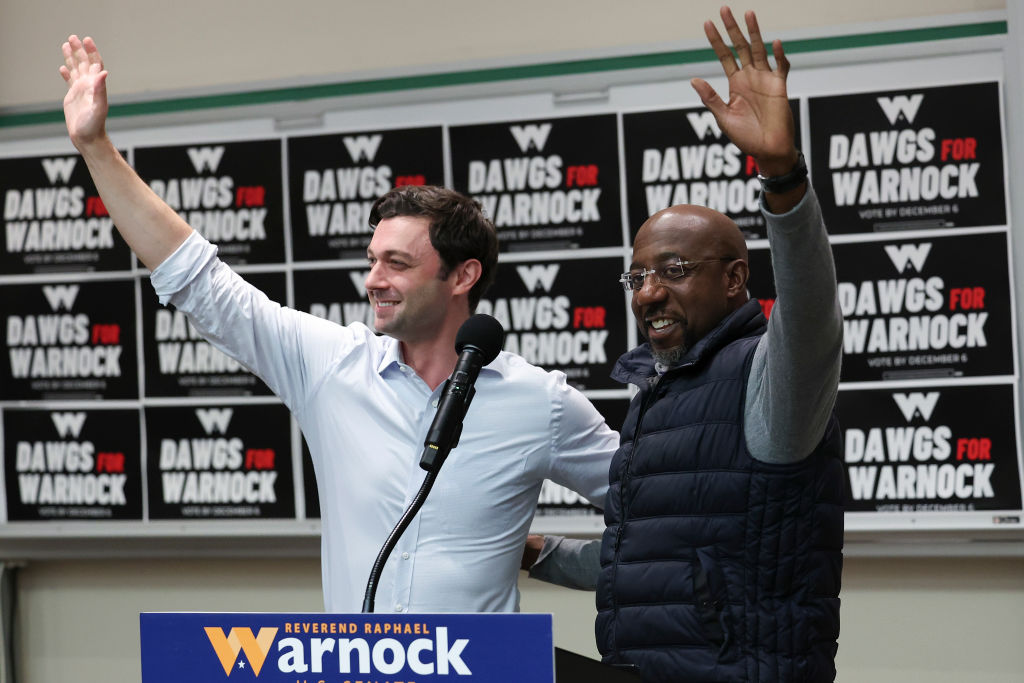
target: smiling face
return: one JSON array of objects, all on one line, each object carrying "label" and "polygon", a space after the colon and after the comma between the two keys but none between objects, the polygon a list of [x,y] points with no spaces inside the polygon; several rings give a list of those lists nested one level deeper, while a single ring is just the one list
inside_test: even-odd
[{"label": "smiling face", "polygon": [[660,268],[676,259],[684,261],[706,261],[687,270],[687,274],[676,280],[656,282],[654,276],[647,276],[641,288],[632,292],[631,306],[642,335],[649,341],[656,360],[668,366],[677,365],[687,351],[728,315],[746,301],[747,257],[745,241],[737,226],[723,214],[701,207],[684,205],[669,208],[654,215],[643,224],[634,241],[631,272]]},{"label": "smiling face", "polygon": [[374,231],[367,253],[370,270],[365,286],[374,311],[376,330],[406,343],[423,341],[436,337],[443,326],[453,303],[453,274],[445,274],[439,254],[429,240],[429,220],[423,217],[409,216],[397,216],[381,220]]}]

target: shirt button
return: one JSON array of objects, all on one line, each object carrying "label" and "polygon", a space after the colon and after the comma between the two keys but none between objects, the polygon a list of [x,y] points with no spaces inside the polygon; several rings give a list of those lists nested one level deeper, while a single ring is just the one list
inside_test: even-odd
[{"label": "shirt button", "polygon": [[435,408],[437,408],[439,404],[439,399],[436,399],[436,398],[432,400],[431,405]]},{"label": "shirt button", "polygon": [[403,610],[403,605],[399,603],[395,605],[395,611],[398,612],[402,612]]},{"label": "shirt button", "polygon": [[407,552],[403,552],[401,556],[403,560],[408,560],[410,556],[411,555]]}]

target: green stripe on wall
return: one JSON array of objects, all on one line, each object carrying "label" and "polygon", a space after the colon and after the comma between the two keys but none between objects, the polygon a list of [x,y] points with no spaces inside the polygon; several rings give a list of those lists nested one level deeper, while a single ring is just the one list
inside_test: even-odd
[{"label": "green stripe on wall", "polygon": [[[414,76],[403,76],[338,83],[160,100],[112,105],[109,112],[110,117],[147,115],[327,98],[506,81],[658,67],[714,61],[715,57],[710,48],[704,48],[629,56],[587,59],[529,65],[478,69]],[[786,51],[791,54],[797,53],[860,48],[1007,34],[1008,26],[1006,20],[958,25],[786,41]],[[0,127],[49,124],[63,122],[62,109],[44,111],[0,116]]]}]

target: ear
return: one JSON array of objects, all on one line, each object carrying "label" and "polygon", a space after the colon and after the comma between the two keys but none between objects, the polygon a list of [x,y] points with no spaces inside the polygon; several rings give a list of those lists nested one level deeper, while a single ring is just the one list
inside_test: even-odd
[{"label": "ear", "polygon": [[749,277],[749,265],[744,259],[737,259],[727,264],[725,269],[726,279],[726,290],[727,296],[731,299],[741,295],[746,295],[747,285]]},{"label": "ear", "polygon": [[469,259],[457,265],[449,276],[452,282],[452,291],[453,295],[467,294],[479,280],[482,274],[482,265],[480,261],[476,259]]}]

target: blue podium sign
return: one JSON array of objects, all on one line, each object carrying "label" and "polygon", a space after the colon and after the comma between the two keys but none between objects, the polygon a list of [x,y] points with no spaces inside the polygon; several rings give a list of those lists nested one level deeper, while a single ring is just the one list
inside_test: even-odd
[{"label": "blue podium sign", "polygon": [[554,657],[551,614],[402,614],[240,613],[141,613],[140,618],[142,683],[245,683],[415,683],[474,680],[490,683],[554,683]]}]

